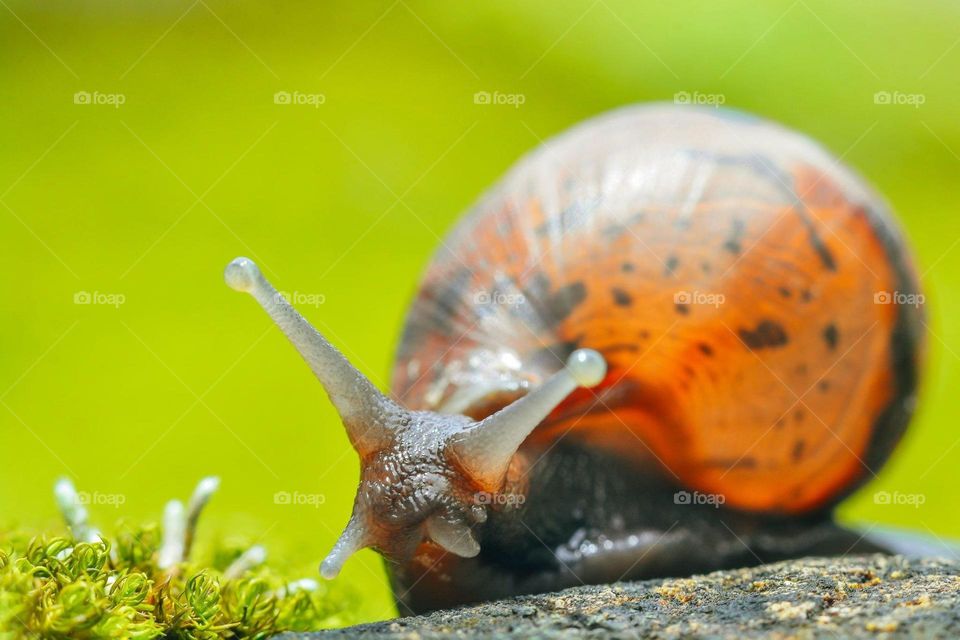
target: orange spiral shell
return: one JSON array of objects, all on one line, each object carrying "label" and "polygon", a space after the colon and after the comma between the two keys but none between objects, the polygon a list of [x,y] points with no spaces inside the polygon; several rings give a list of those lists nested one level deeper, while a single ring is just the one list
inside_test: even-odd
[{"label": "orange spiral shell", "polygon": [[808,138],[771,123],[728,111],[655,105],[622,109],[580,125],[528,155],[474,207],[445,240],[429,266],[408,317],[393,374],[393,393],[409,407],[486,415],[556,370],[573,347],[592,347],[605,355],[611,370],[599,390],[577,392],[532,433],[525,446],[546,446],[558,437],[573,438],[658,467],[692,490],[723,494],[729,507],[796,514],[830,506],[878,470],[904,431],[912,411],[923,345],[921,295],[905,242],[884,204],[857,176]]}]

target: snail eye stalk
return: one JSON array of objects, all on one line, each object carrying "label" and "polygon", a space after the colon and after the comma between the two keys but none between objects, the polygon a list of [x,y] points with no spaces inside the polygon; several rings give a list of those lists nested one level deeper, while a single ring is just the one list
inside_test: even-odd
[{"label": "snail eye stalk", "polygon": [[268,282],[254,262],[240,256],[228,264],[225,271],[225,281],[232,289],[251,294],[298,351],[320,382],[342,419],[348,435],[355,449],[363,455],[384,447],[392,440],[392,430],[389,425],[404,413],[398,405],[384,395],[358,370],[318,331]]}]

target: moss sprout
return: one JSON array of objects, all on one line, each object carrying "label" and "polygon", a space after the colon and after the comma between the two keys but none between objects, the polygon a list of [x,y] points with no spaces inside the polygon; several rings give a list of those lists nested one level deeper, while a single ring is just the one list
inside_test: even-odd
[{"label": "moss sprout", "polygon": [[313,630],[355,622],[348,612],[355,608],[354,598],[342,588],[310,579],[293,579],[265,565],[265,550],[258,546],[247,548],[220,543],[212,545],[203,559],[193,560],[191,548],[199,512],[217,486],[214,478],[202,480],[187,508],[166,508],[163,528],[150,524],[140,526],[118,525],[116,534],[109,537],[88,525],[86,514],[70,481],[60,480],[54,492],[70,532],[66,535],[28,537],[20,533],[0,534],[0,640],[27,638],[75,639],[126,638],[138,639],[163,638],[178,639],[261,638],[286,630]]}]

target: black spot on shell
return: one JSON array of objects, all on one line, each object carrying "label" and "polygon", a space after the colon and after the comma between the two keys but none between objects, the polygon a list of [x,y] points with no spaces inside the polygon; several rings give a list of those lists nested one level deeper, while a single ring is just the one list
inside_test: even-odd
[{"label": "black spot on shell", "polygon": [[818,387],[820,391],[825,392],[829,390],[830,386],[830,384],[828,380],[822,380],[818,383]]},{"label": "black spot on shell", "polygon": [[808,289],[804,289],[801,293],[800,297],[803,302],[808,302],[812,300],[812,292]]},{"label": "black spot on shell", "polygon": [[769,320],[762,320],[754,329],[740,328],[737,333],[742,341],[751,349],[776,348],[785,345],[789,342],[788,336],[783,328],[779,323]]},{"label": "black spot on shell", "polygon": [[739,255],[742,250],[741,244],[745,229],[745,225],[743,221],[739,219],[734,219],[732,225],[730,236],[726,240],[723,245],[724,248],[735,255]]},{"label": "black spot on shell", "polygon": [[704,342],[698,343],[698,348],[705,356],[710,357],[714,356],[714,351],[710,345]]},{"label": "black spot on shell", "polygon": [[804,418],[804,413],[803,409],[797,409],[794,413],[794,418],[797,423],[803,422]]},{"label": "black spot on shell", "polygon": [[635,268],[635,267],[632,263],[628,262],[624,262],[621,266],[621,270],[626,273],[634,272]]},{"label": "black spot on shell", "polygon": [[632,304],[632,296],[626,291],[620,288],[615,287],[611,289],[614,302],[617,306],[628,307]]},{"label": "black spot on shell", "polygon": [[555,324],[564,320],[571,314],[573,310],[583,302],[586,297],[586,287],[584,283],[577,281],[566,285],[562,287],[549,296],[546,301],[546,305],[549,310],[549,317]]},{"label": "black spot on shell", "polygon": [[639,333],[639,337],[644,340],[649,339],[650,336],[649,331],[645,330],[641,330]]},{"label": "black spot on shell", "polygon": [[814,223],[814,217],[798,199],[798,203],[795,207],[799,215],[802,222],[808,231],[808,240],[812,248],[820,260],[822,265],[828,270],[834,272],[836,271],[836,263],[832,253],[820,236]]},{"label": "black spot on shell", "polygon": [[782,286],[778,288],[778,291],[781,296],[785,298],[790,298],[792,294],[791,290],[788,287]]},{"label": "black spot on shell", "polygon": [[688,315],[690,311],[688,304],[679,303],[675,303],[675,309],[678,314],[683,315]]},{"label": "black spot on shell", "polygon": [[671,276],[674,274],[676,269],[679,264],[679,259],[677,256],[671,255],[666,260],[664,267],[664,276]]},{"label": "black spot on shell", "polygon": [[621,224],[615,224],[601,230],[602,235],[609,240],[613,240],[624,234],[628,229],[627,225]]},{"label": "black spot on shell", "polygon": [[701,268],[704,273],[710,273],[711,271],[711,267],[710,263],[706,262],[701,263]]},{"label": "black spot on shell", "polygon": [[794,445],[792,452],[792,459],[797,462],[803,455],[805,447],[805,442],[802,440],[797,440]]},{"label": "black spot on shell", "polygon": [[835,324],[831,323],[826,326],[823,331],[823,337],[828,347],[831,351],[835,349],[838,343],[839,337],[839,333]]}]

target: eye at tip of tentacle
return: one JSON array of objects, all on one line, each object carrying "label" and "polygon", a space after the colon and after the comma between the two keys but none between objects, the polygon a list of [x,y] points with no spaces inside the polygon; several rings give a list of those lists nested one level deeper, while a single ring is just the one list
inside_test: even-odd
[{"label": "eye at tip of tentacle", "polygon": [[588,388],[598,385],[605,378],[607,371],[607,363],[600,353],[592,349],[577,349],[569,357],[565,366],[571,375],[580,386]]},{"label": "eye at tip of tentacle", "polygon": [[228,286],[236,291],[245,292],[249,292],[253,290],[256,281],[260,275],[257,265],[250,259],[243,257],[238,257],[231,261],[227,266],[224,273],[224,278]]}]

